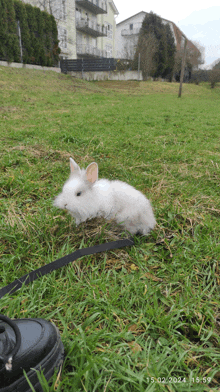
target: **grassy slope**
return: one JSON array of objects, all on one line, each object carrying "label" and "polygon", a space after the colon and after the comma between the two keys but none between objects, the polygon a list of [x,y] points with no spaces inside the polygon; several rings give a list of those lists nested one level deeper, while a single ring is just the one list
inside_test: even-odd
[{"label": "grassy slope", "polygon": [[51,206],[53,197],[58,193],[69,174],[69,155],[83,167],[95,160],[99,163],[100,177],[124,180],[144,192],[152,200],[158,225],[147,239],[137,239],[134,247],[82,258],[76,262],[39,280],[16,293],[1,300],[1,313],[13,317],[41,317],[55,322],[61,332],[67,355],[58,391],[172,391],[217,391],[220,381],[219,363],[220,359],[219,316],[219,231],[220,103],[220,87],[211,91],[208,85],[184,85],[182,98],[178,100],[178,85],[158,82],[105,82],[89,83],[53,73],[0,67],[0,137],[2,149],[1,160],[1,254],[1,286],[5,285],[26,273],[77,249],[116,238],[118,234],[116,227],[94,220],[75,228],[72,218]]}]

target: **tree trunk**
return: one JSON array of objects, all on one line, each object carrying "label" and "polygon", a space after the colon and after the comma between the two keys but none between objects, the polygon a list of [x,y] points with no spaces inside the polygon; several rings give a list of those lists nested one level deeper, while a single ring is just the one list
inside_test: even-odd
[{"label": "tree trunk", "polygon": [[181,69],[180,84],[179,89],[179,93],[178,97],[181,97],[182,90],[182,86],[184,75],[185,68],[186,52],[187,40],[185,37],[184,51],[182,61]]}]

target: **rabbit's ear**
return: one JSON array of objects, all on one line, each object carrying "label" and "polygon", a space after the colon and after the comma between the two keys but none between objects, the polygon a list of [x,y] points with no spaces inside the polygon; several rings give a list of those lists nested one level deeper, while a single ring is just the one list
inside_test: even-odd
[{"label": "rabbit's ear", "polygon": [[80,168],[75,161],[71,158],[70,159],[70,169],[71,173],[75,171],[73,170],[79,170],[80,172]]},{"label": "rabbit's ear", "polygon": [[92,163],[87,167],[86,172],[86,176],[88,181],[92,183],[94,183],[98,178],[98,167],[97,163],[94,162]]}]

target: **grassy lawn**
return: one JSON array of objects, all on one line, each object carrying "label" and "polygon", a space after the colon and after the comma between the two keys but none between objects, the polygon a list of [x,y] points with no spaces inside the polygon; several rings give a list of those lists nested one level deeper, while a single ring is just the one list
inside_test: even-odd
[{"label": "grassy lawn", "polygon": [[52,206],[53,199],[60,191],[69,174],[69,156],[73,157],[80,166],[85,167],[94,160],[99,164],[100,177],[125,181],[142,191],[151,200],[157,221],[156,229],[147,237],[135,237],[135,246],[85,257],[30,284],[12,295],[5,296],[1,301],[0,312],[12,318],[40,317],[54,322],[60,330],[66,353],[65,363],[60,377],[54,376],[52,387],[45,385],[45,391],[56,391],[93,392],[156,392],[219,391],[220,379],[220,239],[220,199],[219,195],[220,143],[220,85],[211,90],[209,84],[184,85],[182,99],[178,98],[178,84],[155,82],[90,82],[76,80],[66,75],[48,72],[0,67],[0,132],[1,154],[0,161],[1,177],[0,229],[1,247],[0,279],[2,287],[31,271],[77,249],[118,239],[120,232],[113,222],[107,223],[99,219],[86,222],[76,228],[71,216]]}]

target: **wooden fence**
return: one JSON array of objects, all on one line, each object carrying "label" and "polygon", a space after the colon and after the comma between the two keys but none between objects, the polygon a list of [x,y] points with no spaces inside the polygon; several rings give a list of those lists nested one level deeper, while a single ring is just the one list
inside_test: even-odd
[{"label": "wooden fence", "polygon": [[91,72],[102,71],[111,71],[116,69],[116,64],[117,60],[113,58],[99,58],[97,59],[90,58],[86,59],[79,59],[75,60],[63,59],[60,62],[61,73],[74,72],[88,72],[93,71]]}]

